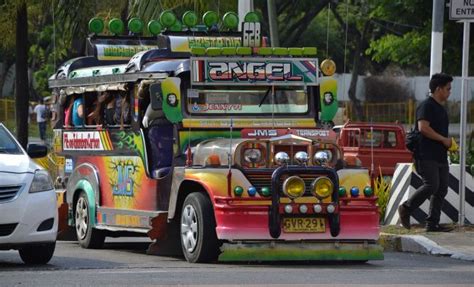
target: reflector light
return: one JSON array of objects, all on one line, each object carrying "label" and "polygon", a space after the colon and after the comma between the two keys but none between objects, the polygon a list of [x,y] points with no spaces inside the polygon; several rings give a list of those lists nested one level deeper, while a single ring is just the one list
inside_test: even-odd
[{"label": "reflector light", "polygon": [[265,196],[270,196],[271,192],[270,194],[270,189],[267,187],[262,187],[261,192],[262,195]]},{"label": "reflector light", "polygon": [[364,191],[363,191],[365,196],[368,197],[372,196],[373,194],[373,190],[370,186],[366,186],[364,189]]},{"label": "reflector light", "polygon": [[254,187],[252,186],[248,188],[248,192],[249,196],[255,196],[257,191],[258,190]]},{"label": "reflector light", "polygon": [[307,206],[303,204],[304,205],[300,205],[299,210],[301,213],[307,213],[308,209],[308,208]]},{"label": "reflector light", "polygon": [[315,213],[321,213],[322,211],[322,206],[318,204],[317,204],[313,206],[313,209]]},{"label": "reflector light", "polygon": [[351,196],[354,197],[358,197],[359,195],[359,188],[355,186],[353,186],[350,191],[351,192]]},{"label": "reflector light", "polygon": [[335,206],[331,204],[327,206],[327,212],[330,213],[334,213],[335,211]]},{"label": "reflector light", "polygon": [[286,207],[284,208],[286,213],[290,214],[294,211],[293,210],[292,206],[288,204],[289,205],[284,206]]},{"label": "reflector light", "polygon": [[243,188],[239,186],[236,186],[234,189],[234,194],[237,196],[241,196],[243,193]]},{"label": "reflector light", "polygon": [[345,197],[347,194],[346,188],[342,186],[340,186],[338,191],[339,197]]}]

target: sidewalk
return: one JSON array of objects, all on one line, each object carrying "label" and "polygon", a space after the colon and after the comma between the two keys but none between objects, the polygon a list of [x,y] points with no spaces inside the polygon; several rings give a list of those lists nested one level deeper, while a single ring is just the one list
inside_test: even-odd
[{"label": "sidewalk", "polygon": [[408,252],[429,254],[436,256],[447,256],[452,258],[474,262],[474,226],[470,225],[461,228],[453,225],[456,228],[452,231],[447,233],[443,232],[426,232],[424,228],[418,226],[412,226],[412,230],[407,230],[401,227],[395,226],[382,226],[379,242],[384,248],[384,251]]}]

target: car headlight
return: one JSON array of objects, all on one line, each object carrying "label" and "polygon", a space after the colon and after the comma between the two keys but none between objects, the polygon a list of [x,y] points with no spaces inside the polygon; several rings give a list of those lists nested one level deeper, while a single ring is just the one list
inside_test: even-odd
[{"label": "car headlight", "polygon": [[297,176],[291,176],[284,181],[283,186],[283,190],[284,194],[293,199],[299,197],[303,196],[303,195],[305,191],[305,185],[304,180]]},{"label": "car headlight", "polygon": [[332,157],[332,152],[328,150],[323,150],[316,152],[316,154],[314,156],[314,162],[315,164],[324,165],[331,161]]},{"label": "car headlight", "polygon": [[46,191],[54,189],[53,182],[48,172],[44,170],[36,170],[34,176],[29,192],[32,193]]},{"label": "car headlight", "polygon": [[244,160],[249,163],[256,163],[261,161],[262,157],[262,153],[260,149],[246,149],[244,152]]},{"label": "car headlight", "polygon": [[289,155],[285,152],[278,152],[275,156],[274,161],[275,159],[276,164],[281,165],[283,165],[289,163],[290,157],[289,159]]},{"label": "car headlight", "polygon": [[313,181],[311,188],[311,191],[314,196],[320,199],[323,199],[328,197],[331,196],[333,189],[333,184],[331,180],[329,178],[325,177],[320,177]]},{"label": "car headlight", "polygon": [[307,153],[303,151],[300,151],[295,154],[295,160],[298,164],[303,165],[307,163],[309,157]]}]

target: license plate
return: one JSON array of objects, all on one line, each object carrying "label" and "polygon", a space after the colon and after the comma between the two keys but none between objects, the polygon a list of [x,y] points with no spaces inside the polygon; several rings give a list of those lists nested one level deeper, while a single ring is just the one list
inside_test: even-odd
[{"label": "license plate", "polygon": [[283,218],[283,231],[287,233],[312,233],[325,232],[325,218]]}]

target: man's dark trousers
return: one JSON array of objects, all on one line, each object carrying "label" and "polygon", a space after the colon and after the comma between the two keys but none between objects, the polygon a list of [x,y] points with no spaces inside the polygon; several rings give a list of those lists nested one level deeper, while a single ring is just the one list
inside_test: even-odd
[{"label": "man's dark trousers", "polygon": [[448,162],[442,163],[432,160],[415,160],[415,166],[417,173],[421,176],[423,183],[408,200],[404,205],[411,213],[422,204],[426,199],[430,198],[430,204],[428,217],[426,219],[426,226],[435,226],[439,224],[441,210],[443,202],[448,190],[449,170]]}]

